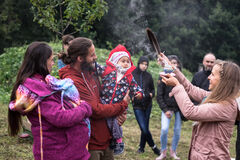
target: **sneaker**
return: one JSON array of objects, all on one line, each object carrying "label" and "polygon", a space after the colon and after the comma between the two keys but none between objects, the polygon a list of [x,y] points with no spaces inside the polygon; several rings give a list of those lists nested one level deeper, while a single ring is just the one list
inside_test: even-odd
[{"label": "sneaker", "polygon": [[166,159],[167,153],[167,149],[163,151],[162,152],[160,156],[155,159],[157,160],[161,160]]},{"label": "sneaker", "polygon": [[153,152],[157,155],[159,156],[161,153],[159,149],[158,149],[156,145],[153,146],[155,147],[152,147]]},{"label": "sneaker", "polygon": [[144,149],[140,147],[137,151],[138,154],[140,154],[144,153]]},{"label": "sneaker", "polygon": [[123,153],[124,151],[124,143],[122,142],[120,143],[116,143],[114,150],[113,148],[114,152],[114,155],[118,155]]},{"label": "sneaker", "polygon": [[180,160],[179,156],[178,158],[175,151],[173,151],[170,147],[170,157],[171,157],[175,160]]},{"label": "sneaker", "polygon": [[21,138],[27,138],[31,136],[27,133],[23,133],[18,136]]}]

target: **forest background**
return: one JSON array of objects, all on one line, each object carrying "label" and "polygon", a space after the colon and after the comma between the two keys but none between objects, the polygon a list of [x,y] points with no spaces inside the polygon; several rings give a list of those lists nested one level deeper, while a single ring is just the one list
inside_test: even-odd
[{"label": "forest background", "polygon": [[[240,0],[198,0],[194,1],[188,0],[102,0],[52,0],[51,3],[57,3],[68,4],[69,2],[78,4],[81,6],[94,4],[95,9],[87,10],[81,10],[81,13],[73,25],[70,24],[63,34],[74,33],[74,37],[83,36],[88,37],[94,40],[96,47],[100,48],[111,49],[120,43],[125,45],[133,54],[139,54],[152,55],[153,51],[146,36],[145,29],[147,27],[151,28],[156,34],[162,50],[165,50],[167,55],[172,54],[178,55],[183,63],[183,66],[192,72],[197,71],[205,53],[212,52],[220,59],[230,59],[240,63]],[[61,35],[57,34],[48,27],[44,26],[49,22],[43,22],[36,21],[37,10],[33,5],[36,0],[2,0],[0,3],[0,53],[2,54],[5,48],[15,46],[21,46],[36,40],[41,41],[55,41],[61,39]],[[86,18],[91,19],[87,13],[91,11],[93,19],[86,28],[82,27],[86,22]],[[46,12],[48,12],[45,16],[51,17],[53,9],[45,7]],[[62,10],[62,14],[68,8],[63,5]],[[56,13],[55,18],[59,19],[60,15]],[[42,3],[47,0],[41,0],[37,1]]]},{"label": "forest background", "polygon": [[[184,69],[184,74],[191,80],[192,74],[198,70],[201,65],[204,54],[208,52],[213,52],[217,58],[225,60],[232,60],[240,64],[240,0],[198,0],[194,1],[188,0],[113,0],[48,0],[1,0],[0,5],[0,102],[0,159],[32,159],[32,139],[27,139],[23,140],[9,137],[7,131],[7,104],[9,100],[9,95],[24,53],[28,44],[34,41],[47,41],[56,53],[61,50],[61,35],[72,33],[75,37],[84,36],[93,39],[100,64],[105,62],[106,56],[110,50],[120,43],[125,45],[132,55],[135,65],[140,55],[147,55],[154,60],[155,53],[147,38],[145,31],[146,27],[151,28],[157,36],[159,42],[162,50],[166,51],[167,55],[174,54],[178,55],[183,63]],[[131,106],[130,106],[127,120],[123,127],[125,136],[126,150],[123,155],[116,157],[116,159],[156,159],[150,148],[146,146],[146,152],[142,155],[136,154],[139,141],[140,131],[136,122]],[[178,148],[179,156],[183,159],[187,159],[188,150],[191,136],[191,128],[192,122],[188,121],[183,123],[182,133]],[[154,98],[153,107],[150,123],[150,129],[157,144],[160,146],[160,118],[161,112],[157,104]],[[65,29],[61,29],[59,33],[50,26],[52,19],[57,25],[61,17],[56,10],[60,11],[60,7],[54,7],[54,4],[63,4],[62,13],[69,11],[64,18],[79,17]],[[152,61],[148,71],[153,75],[156,87],[159,72],[162,68],[157,65],[155,61]],[[48,21],[43,21],[39,16],[36,2],[40,3],[51,2],[48,7],[41,9],[45,11],[43,15],[48,15]],[[233,158],[235,154],[236,128],[231,141],[230,151]],[[80,10],[79,14],[73,14],[70,16],[71,7],[78,7],[71,10],[78,9],[79,6],[74,4],[78,4],[81,6],[86,6],[85,10]],[[170,137],[168,144],[170,146],[173,127],[172,123],[169,133]],[[57,70],[55,66],[53,75],[57,76]],[[69,10],[69,6],[64,6],[64,4],[72,4]],[[51,16],[55,10],[55,16]],[[49,7],[53,4],[53,8]]]},{"label": "forest background", "polygon": [[[7,119],[8,105],[9,99],[13,84],[15,80],[18,68],[21,64],[27,45],[20,47],[12,47],[5,50],[4,54],[0,55],[0,62],[2,63],[2,67],[0,71],[0,154],[0,160],[33,160],[32,148],[33,138],[28,138],[24,139],[16,137],[10,137],[8,134],[8,124]],[[131,103],[128,108],[127,119],[123,126],[124,141],[125,145],[125,149],[124,153],[120,155],[115,157],[116,160],[152,160],[157,157],[148,145],[146,145],[144,154],[137,154],[138,147],[140,138],[140,130],[134,115],[133,109]],[[181,136],[177,150],[179,157],[183,160],[187,160],[191,138],[193,121],[182,122]],[[158,105],[156,101],[156,96],[153,100],[153,105],[151,114],[149,127],[152,134],[154,140],[158,147],[160,147],[161,119],[161,110]],[[154,80],[155,90],[156,91],[157,82],[159,77],[159,72],[163,70],[157,63],[155,59],[154,61],[150,61],[150,66],[149,64],[148,70],[152,75]],[[110,50],[96,48],[96,53],[98,57],[98,62],[104,65],[107,55],[109,54]],[[236,129],[236,125],[231,140],[230,149],[231,157],[235,157]],[[173,135],[174,116],[170,126],[168,138],[168,147],[170,149]],[[61,42],[52,42],[48,43],[53,49],[56,53],[61,50]],[[53,67],[52,75],[58,78],[57,59],[55,59],[55,64]],[[182,73],[190,80],[192,79],[192,73],[187,70],[184,67]],[[136,66],[140,55],[132,55],[132,60]],[[170,160],[170,158],[166,159]]]}]

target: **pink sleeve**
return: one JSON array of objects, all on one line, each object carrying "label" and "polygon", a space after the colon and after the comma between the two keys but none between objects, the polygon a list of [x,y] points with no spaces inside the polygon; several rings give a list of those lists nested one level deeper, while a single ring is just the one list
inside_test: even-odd
[{"label": "pink sleeve", "polygon": [[183,86],[189,96],[190,97],[197,102],[201,103],[200,102],[204,99],[203,98],[209,95],[211,93],[208,91],[206,91],[202,89],[191,84],[191,82],[184,76],[180,70],[176,69],[174,73],[176,74],[176,77]]},{"label": "pink sleeve", "polygon": [[186,118],[190,120],[206,122],[207,121],[228,121],[232,119],[235,119],[236,115],[236,109],[237,107],[233,105],[234,104],[228,102],[220,103],[211,103],[201,104],[197,106],[194,106],[182,85],[177,85],[179,86],[175,86],[172,90],[171,95],[175,95],[174,96],[181,111]]}]

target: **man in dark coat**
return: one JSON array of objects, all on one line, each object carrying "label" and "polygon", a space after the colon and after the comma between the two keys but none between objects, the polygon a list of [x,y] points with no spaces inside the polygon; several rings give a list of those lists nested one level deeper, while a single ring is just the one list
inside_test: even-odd
[{"label": "man in dark coat", "polygon": [[211,74],[211,71],[213,67],[214,63],[216,59],[215,55],[212,53],[208,53],[204,56],[203,61],[203,70],[200,71],[195,74],[192,80],[192,84],[201,88],[205,90],[208,90],[209,84],[208,76]]},{"label": "man in dark coat", "polygon": [[[204,56],[203,61],[203,70],[200,71],[194,74],[196,75],[193,76],[192,83],[192,84],[201,88],[205,90],[209,91],[208,86],[209,88],[209,82],[208,77],[211,73],[214,63],[216,59],[215,55],[212,53],[208,53]],[[195,102],[194,102],[194,104],[199,104]]]}]

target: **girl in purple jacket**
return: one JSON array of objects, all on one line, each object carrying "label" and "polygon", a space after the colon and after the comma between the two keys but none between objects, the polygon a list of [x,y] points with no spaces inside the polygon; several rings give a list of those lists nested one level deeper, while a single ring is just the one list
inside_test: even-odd
[{"label": "girl in purple jacket", "polygon": [[47,78],[46,77],[51,71],[53,64],[53,53],[51,47],[42,42],[33,42],[27,49],[23,62],[19,70],[16,81],[11,96],[11,102],[8,114],[10,136],[14,136],[17,135],[21,127],[21,113],[27,116],[31,123],[31,129],[33,136],[33,152],[35,160],[70,160],[87,160],[90,156],[87,150],[87,146],[89,139],[89,129],[86,120],[92,113],[91,108],[86,102],[81,101],[76,105],[68,99],[61,100],[62,90],[57,90],[47,83]]}]

